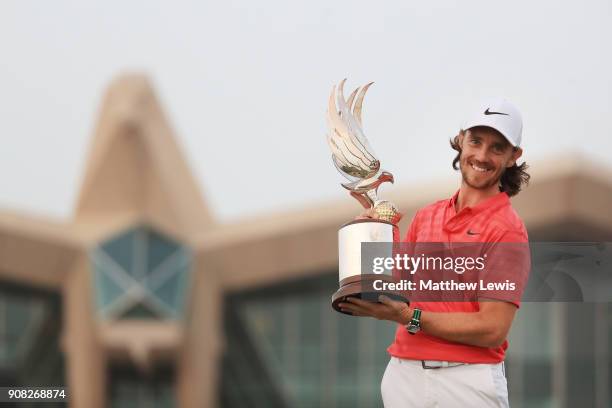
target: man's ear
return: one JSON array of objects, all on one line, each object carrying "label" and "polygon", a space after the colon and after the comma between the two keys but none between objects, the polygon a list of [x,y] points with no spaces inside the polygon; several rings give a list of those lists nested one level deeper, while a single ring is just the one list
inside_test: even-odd
[{"label": "man's ear", "polygon": [[514,148],[512,152],[512,157],[508,165],[507,166],[508,168],[514,166],[519,158],[522,156],[523,150],[519,147],[515,148]]}]

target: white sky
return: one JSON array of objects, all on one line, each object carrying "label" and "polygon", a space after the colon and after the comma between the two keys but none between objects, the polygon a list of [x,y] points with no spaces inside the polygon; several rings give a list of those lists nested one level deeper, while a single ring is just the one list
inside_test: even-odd
[{"label": "white sky", "polygon": [[525,123],[523,138],[527,161],[551,156],[560,151],[581,151],[612,166],[612,4],[607,0],[577,1],[371,1],[203,1],[186,3],[149,1],[55,2],[3,1],[0,10],[0,206],[64,218],[72,214],[101,97],[112,77],[126,70],[148,72],[191,166],[215,215],[226,220],[251,214],[298,207],[343,196],[341,177],[333,168],[324,135],[326,102],[332,84],[348,76],[348,89],[371,80],[377,81],[368,93],[364,107],[364,130],[386,169],[394,173],[398,184],[452,176],[448,138],[457,132],[465,107],[486,96],[505,96],[521,108]]}]

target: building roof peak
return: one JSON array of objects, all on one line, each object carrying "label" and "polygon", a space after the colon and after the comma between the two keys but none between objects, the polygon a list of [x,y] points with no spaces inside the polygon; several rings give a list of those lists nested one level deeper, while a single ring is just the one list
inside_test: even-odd
[{"label": "building roof peak", "polygon": [[213,224],[212,217],[203,200],[195,179],[159,103],[149,79],[143,74],[131,73],[118,76],[108,88],[102,104],[91,144],[89,155],[74,216],[76,223],[84,219],[104,219],[106,215],[119,215],[123,213],[135,213],[171,230],[178,235],[188,236]]}]

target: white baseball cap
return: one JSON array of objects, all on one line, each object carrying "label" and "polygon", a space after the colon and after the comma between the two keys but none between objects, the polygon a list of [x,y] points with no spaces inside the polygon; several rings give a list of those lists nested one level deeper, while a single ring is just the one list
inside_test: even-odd
[{"label": "white baseball cap", "polygon": [[509,142],[513,147],[519,147],[522,139],[522,127],[523,129],[522,117],[518,109],[510,102],[502,98],[489,98],[481,102],[471,113],[463,124],[462,129],[465,130],[478,126],[485,126],[490,127],[500,132]]}]

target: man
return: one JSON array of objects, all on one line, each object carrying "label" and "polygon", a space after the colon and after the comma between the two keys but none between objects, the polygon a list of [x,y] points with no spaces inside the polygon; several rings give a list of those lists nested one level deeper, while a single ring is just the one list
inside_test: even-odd
[{"label": "man", "polygon": [[[382,397],[386,408],[428,407],[509,407],[508,395],[503,362],[507,343],[506,338],[520,300],[491,301],[481,296],[469,302],[414,302],[407,304],[381,296],[379,304],[352,298],[340,304],[342,309],[358,316],[369,316],[399,323],[395,339],[387,351],[392,355],[381,384]],[[462,130],[451,142],[452,148],[458,152],[452,166],[460,170],[462,177],[460,189],[452,198],[436,202],[418,211],[413,219],[405,240],[409,242],[444,242],[527,243],[527,233],[523,223],[511,206],[509,197],[517,194],[529,179],[525,162],[518,166],[517,161],[521,156],[522,119],[518,110],[506,100],[495,99],[484,102],[465,123]],[[528,257],[521,267],[523,271],[528,270]],[[375,213],[369,212],[365,216],[373,217]]]}]

